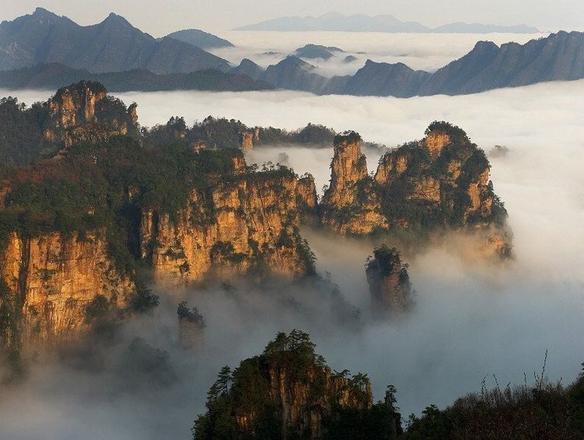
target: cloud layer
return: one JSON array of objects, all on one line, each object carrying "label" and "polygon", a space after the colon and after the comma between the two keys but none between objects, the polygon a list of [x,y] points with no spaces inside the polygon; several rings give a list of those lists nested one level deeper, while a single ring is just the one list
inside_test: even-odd
[{"label": "cloud layer", "polygon": [[[488,151],[497,144],[507,146],[509,153],[492,157],[494,188],[506,204],[515,236],[515,262],[501,267],[476,266],[452,249],[459,236],[417,255],[405,255],[411,265],[410,274],[417,293],[417,308],[411,315],[393,323],[380,323],[369,320],[369,298],[362,264],[371,252],[374,243],[345,240],[308,230],[304,232],[319,258],[319,271],[338,283],[347,302],[361,309],[361,327],[348,314],[338,313],[344,303],[324,289],[309,294],[302,288],[255,290],[240,284],[236,293],[217,288],[176,292],[162,290],[165,301],[154,318],[132,323],[125,331],[127,342],[137,335],[168,351],[179,382],[170,388],[129,393],[105,393],[119,373],[103,372],[97,375],[57,365],[38,368],[24,388],[7,390],[0,403],[0,438],[27,439],[42,435],[48,439],[88,438],[136,438],[187,437],[195,413],[202,411],[206,392],[221,365],[236,365],[242,358],[260,352],[276,331],[299,327],[311,332],[318,348],[334,368],[367,371],[374,383],[377,398],[389,382],[398,387],[399,404],[406,415],[431,403],[446,405],[462,393],[479,390],[483,377],[495,375],[501,384],[522,382],[524,375],[540,369],[545,351],[549,350],[548,377],[566,383],[576,378],[584,353],[581,335],[584,330],[584,176],[581,171],[584,142],[584,82],[552,83],[467,96],[400,99],[329,96],[319,97],[293,92],[240,93],[129,93],[118,95],[127,103],[137,101],[144,125],[164,122],[172,115],[184,115],[187,121],[200,120],[209,115],[232,117],[252,125],[272,125],[293,130],[309,122],[322,123],[338,130],[355,129],[366,139],[392,146],[421,137],[432,120],[449,120],[465,129],[474,142]],[[320,187],[327,179],[331,150],[276,147],[253,151],[251,161],[286,160],[299,172],[313,171]],[[188,354],[176,348],[176,303],[184,297],[200,308],[208,323],[201,351]],[[19,95],[29,103],[39,92],[26,92]],[[369,168],[373,171],[378,157],[370,151]]]}]

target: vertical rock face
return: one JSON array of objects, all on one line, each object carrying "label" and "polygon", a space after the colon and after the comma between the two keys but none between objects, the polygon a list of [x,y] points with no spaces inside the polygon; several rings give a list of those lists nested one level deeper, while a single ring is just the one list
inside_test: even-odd
[{"label": "vertical rock face", "polygon": [[330,186],[325,193],[320,207],[322,223],[343,234],[355,234],[359,235],[368,234],[379,229],[387,229],[387,224],[380,211],[380,202],[373,186],[373,181],[368,174],[366,157],[361,151],[362,141],[359,135],[354,132],[347,132],[336,137],[334,147],[334,155],[331,167],[331,181]]},{"label": "vertical rock face", "polygon": [[9,345],[21,342],[32,345],[51,345],[70,339],[75,339],[88,328],[86,309],[98,295],[103,296],[112,307],[123,307],[135,289],[134,284],[114,267],[107,253],[107,245],[103,233],[92,233],[83,238],[74,233],[68,237],[53,233],[34,238],[23,238],[12,232],[0,252],[0,281],[1,285],[0,308],[3,312],[0,320]]},{"label": "vertical rock face", "polygon": [[309,174],[307,174],[298,179],[296,187],[297,198],[297,202],[303,222],[312,222],[316,216],[318,205],[318,200],[315,183],[313,176]]},{"label": "vertical rock face", "polygon": [[372,297],[372,301],[374,310],[381,310],[385,313],[397,314],[405,311],[412,306],[412,289],[406,264],[402,263],[399,252],[395,248],[391,249],[386,246],[382,246],[374,251],[374,256],[367,261],[366,268],[366,273]]},{"label": "vertical rock face", "polygon": [[301,275],[313,270],[308,248],[298,233],[301,214],[314,203],[315,188],[310,186],[311,180],[299,180],[292,174],[278,171],[274,173],[243,175],[233,177],[204,190],[194,190],[186,207],[171,218],[169,214],[153,211],[144,212],[141,223],[141,256],[152,264],[156,278],[160,281],[181,282],[197,282],[208,276],[223,277],[251,273],[269,273],[285,276]]},{"label": "vertical rock face", "polygon": [[43,134],[44,141],[50,144],[60,144],[66,148],[81,142],[93,142],[107,139],[113,136],[130,134],[135,132],[137,128],[137,106],[133,103],[128,109],[119,101],[109,96],[106,89],[99,83],[83,81],[59,90],[46,104],[48,111],[48,117]]},{"label": "vertical rock face", "polygon": [[335,148],[335,157],[332,163],[331,186],[325,195],[321,209],[321,223],[332,227],[340,233],[367,234],[377,230],[423,228],[427,230],[438,228],[464,229],[479,233],[484,236],[487,253],[504,257],[509,256],[511,251],[511,236],[505,224],[507,215],[503,205],[495,194],[490,179],[490,165],[483,151],[471,142],[464,131],[445,122],[435,122],[427,130],[423,141],[409,143],[384,155],[381,159],[373,182],[369,182],[359,158],[360,151],[357,144],[342,142]]},{"label": "vertical rock face", "polygon": [[247,152],[253,150],[254,146],[254,134],[250,132],[243,132],[241,136],[241,149],[245,152]]}]

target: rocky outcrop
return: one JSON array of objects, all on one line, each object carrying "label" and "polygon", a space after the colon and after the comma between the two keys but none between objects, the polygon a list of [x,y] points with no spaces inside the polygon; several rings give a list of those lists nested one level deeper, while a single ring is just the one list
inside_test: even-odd
[{"label": "rocky outcrop", "polygon": [[374,250],[374,255],[368,259],[366,266],[366,274],[372,298],[373,309],[375,312],[398,314],[408,310],[411,306],[413,293],[408,272],[408,268],[407,264],[403,264],[399,252],[394,248],[390,248],[384,245]]},{"label": "rocky outcrop", "polygon": [[336,137],[334,143],[334,155],[331,167],[331,180],[329,188],[325,192],[320,208],[322,223],[342,234],[349,234],[362,235],[369,234],[378,229],[387,229],[387,223],[380,211],[380,202],[373,182],[368,173],[366,157],[361,151],[362,141],[359,135],[354,132],[347,132]]},{"label": "rocky outcrop", "polygon": [[45,123],[46,127],[43,132],[43,139],[46,143],[60,145],[67,147],[83,142],[95,143],[119,135],[135,134],[137,130],[137,113],[135,103],[127,109],[120,101],[113,98],[107,94],[107,90],[99,83],[84,81],[77,83],[59,90],[46,104],[48,111],[48,121]]},{"label": "rocky outcrop", "polygon": [[254,149],[254,145],[260,141],[260,129],[257,127],[251,131],[246,131],[241,134],[241,151],[248,152]]},{"label": "rocky outcrop", "polygon": [[424,140],[410,143],[389,152],[381,158],[374,179],[368,178],[365,158],[361,153],[358,135],[340,138],[335,145],[335,154],[331,167],[331,184],[324,197],[321,208],[321,222],[340,233],[364,235],[375,231],[422,228],[427,232],[437,228],[462,229],[479,233],[484,236],[486,253],[507,257],[511,253],[511,236],[506,224],[507,212],[494,192],[490,176],[490,165],[483,151],[471,142],[464,131],[445,122],[435,122],[427,130]]},{"label": "rocky outcrop", "polygon": [[107,252],[107,244],[103,232],[94,232],[82,237],[76,233],[66,236],[55,232],[36,237],[23,237],[16,233],[9,234],[0,250],[0,308],[2,312],[0,329],[9,345],[44,346],[51,346],[64,341],[77,338],[89,328],[88,308],[99,295],[112,308],[123,308],[127,304],[129,297],[135,290],[133,282],[116,268]]},{"label": "rocky outcrop", "polygon": [[263,354],[243,361],[232,374],[230,368],[224,368],[219,375],[218,380],[211,388],[207,405],[209,412],[198,419],[193,428],[197,439],[221,438],[225,432],[231,432],[231,438],[247,438],[260,430],[274,434],[279,432],[279,438],[321,439],[327,434],[334,435],[328,429],[345,411],[366,414],[373,406],[370,381],[363,375],[349,376],[347,371],[340,373],[333,372],[321,357],[315,354],[314,347],[305,333],[295,330],[288,335],[281,332],[266,348]]},{"label": "rocky outcrop", "polygon": [[302,215],[314,209],[316,192],[312,178],[299,179],[292,173],[286,170],[275,170],[262,173],[242,174],[221,180],[214,185],[203,190],[197,189],[192,191],[187,206],[179,212],[170,214],[152,210],[143,213],[140,230],[141,257],[151,263],[156,279],[160,281],[181,282],[197,282],[208,276],[228,277],[235,275],[271,273],[288,277],[305,274],[313,270],[308,248],[298,231]]}]

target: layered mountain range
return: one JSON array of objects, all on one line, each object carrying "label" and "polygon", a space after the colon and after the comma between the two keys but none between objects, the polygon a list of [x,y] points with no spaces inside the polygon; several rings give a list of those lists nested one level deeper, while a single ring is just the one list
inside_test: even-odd
[{"label": "layered mountain range", "polygon": [[324,77],[310,61],[316,59],[327,60],[343,52],[338,48],[308,44],[276,64],[264,68],[245,58],[237,67],[203,49],[231,46],[231,42],[195,29],[179,31],[158,40],[134,27],[122,17],[112,14],[101,23],[91,26],[82,26],[39,7],[34,13],[0,24],[0,87],[13,89],[26,88],[40,88],[51,89],[84,79],[102,82],[115,91],[144,90],[262,90],[273,88],[307,91],[318,94],[335,94],[406,97],[442,94],[453,95],[475,93],[498,88],[528,85],[548,81],[584,79],[584,32],[561,32],[522,44],[508,43],[500,46],[488,41],[478,42],[472,51],[435,72],[413,70],[404,64],[378,63],[370,59],[352,76]]},{"label": "layered mountain range", "polygon": [[251,64],[250,60],[244,60],[245,72],[254,79],[261,79],[277,87],[308,91],[319,94],[341,94],[363,96],[391,96],[400,97],[427,96],[440,94],[453,95],[476,93],[499,88],[523,86],[548,81],[561,81],[575,80],[584,78],[584,33],[576,32],[559,32],[548,37],[530,41],[525,44],[509,43],[499,46],[492,42],[485,41],[477,43],[473,50],[463,57],[450,63],[435,72],[414,70],[402,63],[378,63],[370,60],[353,75],[329,78],[320,75],[314,65],[294,55],[265,70]]},{"label": "layered mountain range", "polygon": [[44,63],[60,63],[76,69],[86,69],[94,73],[114,72],[136,69],[146,69],[154,73],[186,73],[207,69],[226,70],[230,67],[226,61],[188,43],[169,37],[158,40],[134,27],[122,17],[112,13],[103,22],[89,26],[81,26],[66,17],[62,17],[38,7],[33,14],[20,17],[10,22],[5,21],[0,24],[0,70],[15,69]]}]

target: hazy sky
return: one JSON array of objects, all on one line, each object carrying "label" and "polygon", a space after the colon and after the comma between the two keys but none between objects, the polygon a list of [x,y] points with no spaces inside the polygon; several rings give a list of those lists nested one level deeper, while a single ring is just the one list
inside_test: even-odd
[{"label": "hazy sky", "polygon": [[584,3],[580,0],[360,0],[322,0],[318,2],[311,0],[254,0],[250,1],[230,0],[113,0],[2,0],[0,20],[11,19],[33,11],[35,7],[41,6],[61,15],[65,15],[82,24],[92,24],[102,19],[112,11],[124,16],[137,27],[156,36],[181,28],[198,27],[210,30],[225,30],[262,20],[285,15],[317,15],[332,11],[347,13],[391,14],[403,20],[418,21],[428,25],[438,25],[457,21],[478,22],[493,24],[527,24],[536,26],[545,31],[561,29],[571,30],[584,28]]}]

